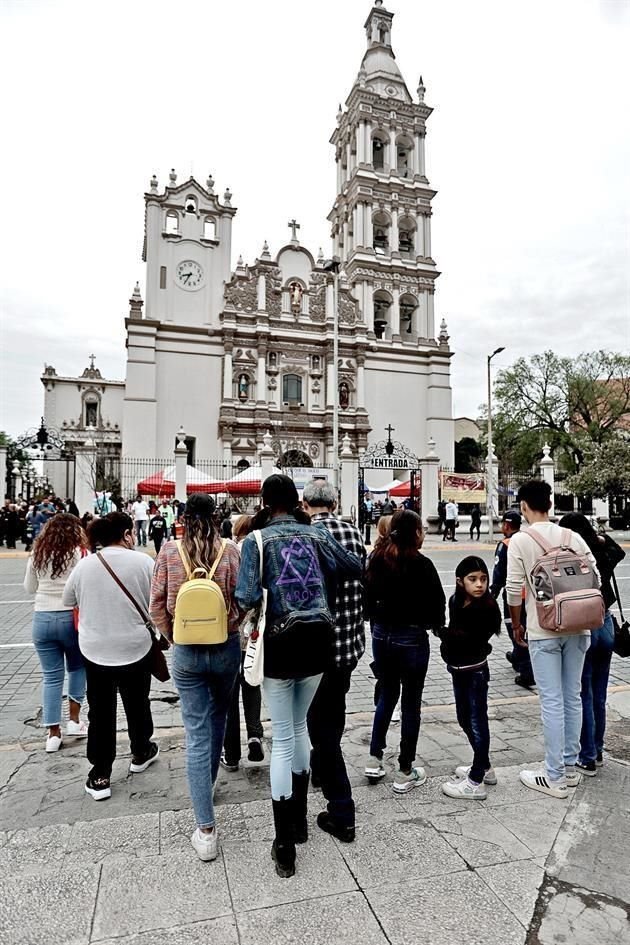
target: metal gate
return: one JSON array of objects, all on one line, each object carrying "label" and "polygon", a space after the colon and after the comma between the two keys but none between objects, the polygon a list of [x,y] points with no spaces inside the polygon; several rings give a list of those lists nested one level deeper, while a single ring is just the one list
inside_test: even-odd
[{"label": "metal gate", "polygon": [[367,449],[359,459],[358,496],[359,526],[361,530],[366,532],[366,540],[370,540],[367,535],[372,520],[365,502],[365,494],[367,490],[365,479],[365,469],[398,471],[403,470],[409,472],[409,486],[408,493],[403,497],[405,506],[421,515],[421,490],[420,463],[417,457],[405,446],[401,442],[391,440],[391,434],[394,430],[391,425],[387,428],[388,436],[387,440],[382,440]]}]

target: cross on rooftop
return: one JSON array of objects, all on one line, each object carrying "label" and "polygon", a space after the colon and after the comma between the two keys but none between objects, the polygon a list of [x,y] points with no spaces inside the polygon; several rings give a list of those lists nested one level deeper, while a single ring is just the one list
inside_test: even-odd
[{"label": "cross on rooftop", "polygon": [[395,432],[395,428],[392,427],[389,423],[388,425],[385,429],[386,432],[388,432],[388,437],[391,441],[391,436],[392,432]]},{"label": "cross on rooftop", "polygon": [[298,242],[296,231],[300,229],[300,224],[293,220],[288,223],[288,227],[292,229],[292,242]]},{"label": "cross on rooftop", "polygon": [[90,368],[93,369],[94,369],[95,354],[91,354],[90,356],[89,354],[90,364]]}]

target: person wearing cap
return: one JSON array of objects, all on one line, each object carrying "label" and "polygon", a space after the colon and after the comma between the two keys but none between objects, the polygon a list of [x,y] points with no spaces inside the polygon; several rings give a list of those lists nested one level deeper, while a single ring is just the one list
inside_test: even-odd
[{"label": "person wearing cap", "polygon": [[[504,513],[502,521],[502,531],[504,538],[497,544],[490,592],[496,600],[503,589],[504,619],[507,631],[512,643],[512,650],[506,653],[506,658],[513,666],[515,673],[515,683],[525,688],[531,688],[535,683],[528,649],[518,645],[514,642],[511,617],[505,591],[507,576],[508,548],[512,536],[520,530],[522,520],[518,510],[509,510]],[[526,628],[526,616],[524,602],[525,589],[523,587],[523,601],[521,623]]]},{"label": "person wearing cap", "polygon": [[[172,675],[179,694],[186,739],[187,774],[197,827],[191,838],[191,843],[200,859],[206,861],[217,859],[218,850],[213,799],[213,787],[218,773],[228,710],[241,659],[239,626],[242,615],[236,602],[235,591],[240,563],[239,551],[233,541],[220,539],[214,521],[215,502],[208,494],[195,493],[187,500],[183,517],[182,551],[191,574],[197,567],[210,572],[218,558],[212,579],[221,589],[228,616],[228,633],[226,642],[213,644],[173,644]],[[150,616],[161,633],[172,643],[177,594],[189,576],[176,542],[166,542],[156,561],[151,588]]]}]

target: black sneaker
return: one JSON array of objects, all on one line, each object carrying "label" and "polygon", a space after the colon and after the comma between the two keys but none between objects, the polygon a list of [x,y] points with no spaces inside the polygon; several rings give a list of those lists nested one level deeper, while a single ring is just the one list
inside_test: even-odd
[{"label": "black sneaker", "polygon": [[133,756],[128,770],[132,773],[140,773],[144,771],[154,762],[158,759],[159,753],[159,745],[155,742],[151,742],[148,755],[144,758]]},{"label": "black sneaker", "polygon": [[604,763],[602,752],[598,752],[595,763],[597,767],[603,767]]},{"label": "black sneaker", "polygon": [[248,760],[253,763],[262,762],[264,759],[264,750],[262,740],[257,737],[253,737],[248,740]]},{"label": "black sneaker", "polygon": [[514,660],[513,653],[510,651],[506,651],[505,656],[506,660],[511,664],[513,664],[513,658]]},{"label": "black sneaker", "polygon": [[578,760],[575,766],[576,770],[589,777],[594,777],[597,773],[597,768],[596,761],[589,761],[581,762]]},{"label": "black sneaker", "polygon": [[322,830],[332,835],[344,843],[352,843],[355,839],[355,827],[346,826],[337,823],[328,811],[322,811],[317,818],[317,824]]},{"label": "black sneaker", "polygon": [[111,794],[110,779],[102,777],[96,778],[89,776],[86,781],[85,786],[85,792],[91,796],[95,801],[99,801],[111,798]]},{"label": "black sneaker", "polygon": [[521,675],[516,675],[514,679],[515,684],[519,686],[528,689],[532,689],[535,685],[535,679],[529,679]]},{"label": "black sneaker", "polygon": [[239,767],[239,761],[232,762],[228,760],[225,754],[224,749],[221,754],[220,760],[220,764],[222,768],[228,772],[232,773],[238,771]]}]

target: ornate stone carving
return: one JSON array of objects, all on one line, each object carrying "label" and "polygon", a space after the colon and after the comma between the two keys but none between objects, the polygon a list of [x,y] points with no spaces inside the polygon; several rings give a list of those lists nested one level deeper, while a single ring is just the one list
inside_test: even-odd
[{"label": "ornate stone carving", "polygon": [[326,313],[326,301],[325,276],[318,274],[313,274],[311,281],[312,286],[309,297],[309,314],[312,321],[319,322],[325,321]]},{"label": "ornate stone carving", "polygon": [[233,306],[237,311],[246,312],[254,312],[257,308],[257,290],[255,281],[252,279],[241,279],[228,284],[225,289],[225,299],[227,304]]},{"label": "ornate stone carving", "polygon": [[341,324],[354,325],[356,322],[356,303],[346,293],[342,291],[339,296],[339,320]]},{"label": "ornate stone carving", "polygon": [[279,316],[281,312],[281,273],[279,268],[275,267],[266,270],[267,275],[266,282],[266,311],[271,315],[275,315]]}]

